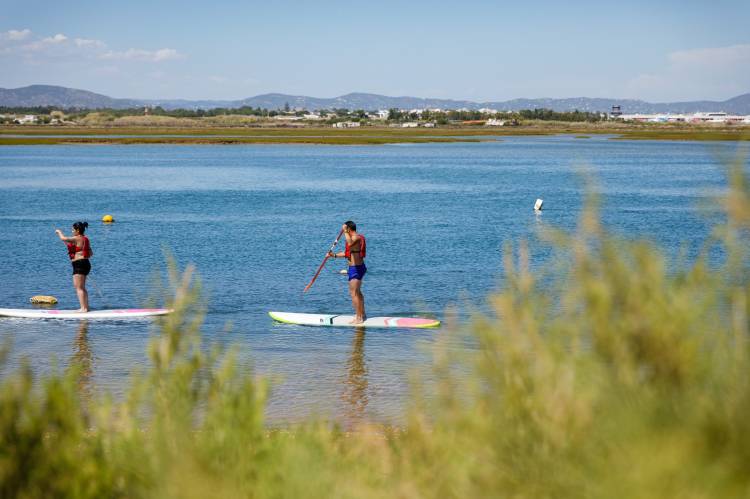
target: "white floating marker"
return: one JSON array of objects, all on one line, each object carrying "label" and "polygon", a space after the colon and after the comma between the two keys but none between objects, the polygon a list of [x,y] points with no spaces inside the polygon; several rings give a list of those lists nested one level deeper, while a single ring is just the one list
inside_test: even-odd
[{"label": "white floating marker", "polygon": [[534,206],[534,210],[536,211],[540,211],[542,210],[543,200],[541,199],[536,199],[535,205]]}]

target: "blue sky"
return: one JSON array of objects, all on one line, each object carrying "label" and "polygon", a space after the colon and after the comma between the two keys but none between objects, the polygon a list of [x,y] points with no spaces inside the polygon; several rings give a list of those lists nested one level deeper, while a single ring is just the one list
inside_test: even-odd
[{"label": "blue sky", "polygon": [[116,97],[151,98],[232,99],[273,92],[329,97],[355,92],[491,101],[523,97],[610,97],[665,101],[708,99],[722,100],[750,91],[750,0],[554,2],[550,1],[500,2],[465,0],[460,2],[422,1],[270,1],[114,0],[0,0],[0,87],[11,88],[39,83],[86,89]]}]

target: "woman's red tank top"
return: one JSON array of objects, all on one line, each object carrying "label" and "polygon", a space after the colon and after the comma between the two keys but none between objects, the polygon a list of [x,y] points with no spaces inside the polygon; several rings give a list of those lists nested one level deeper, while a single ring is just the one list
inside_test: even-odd
[{"label": "woman's red tank top", "polygon": [[82,248],[77,246],[76,247],[76,243],[66,243],[69,257],[72,261],[75,257],[76,253],[83,252],[84,258],[90,258],[91,256],[90,242],[86,236],[82,236],[83,242]]}]

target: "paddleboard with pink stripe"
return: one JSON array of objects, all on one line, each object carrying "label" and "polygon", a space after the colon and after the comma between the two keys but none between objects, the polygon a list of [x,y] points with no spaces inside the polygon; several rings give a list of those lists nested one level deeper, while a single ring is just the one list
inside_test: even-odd
[{"label": "paddleboard with pink stripe", "polygon": [[42,309],[12,309],[0,308],[0,316],[20,318],[39,319],[73,319],[77,320],[86,319],[114,319],[139,318],[164,315],[173,311],[169,309],[151,308],[114,309],[104,310],[93,310],[83,313],[72,310]]},{"label": "paddleboard with pink stripe", "polygon": [[273,319],[279,322],[291,324],[314,326],[352,327],[395,328],[434,328],[440,326],[440,321],[432,319],[417,317],[370,317],[364,323],[356,325],[349,324],[355,318],[350,315],[318,314],[283,312],[275,312],[273,311],[268,313]]}]

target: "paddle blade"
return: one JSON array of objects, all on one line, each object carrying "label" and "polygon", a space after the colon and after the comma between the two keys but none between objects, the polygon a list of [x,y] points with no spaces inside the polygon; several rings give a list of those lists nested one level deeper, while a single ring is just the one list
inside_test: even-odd
[{"label": "paddle blade", "polygon": [[326,256],[313,277],[306,287],[304,288],[303,293],[308,291],[311,287],[317,278],[324,267],[327,261],[330,257]]}]

